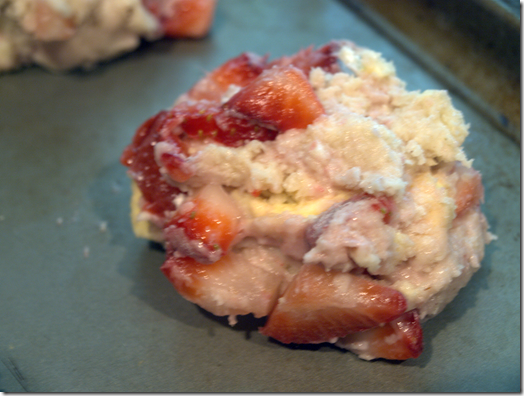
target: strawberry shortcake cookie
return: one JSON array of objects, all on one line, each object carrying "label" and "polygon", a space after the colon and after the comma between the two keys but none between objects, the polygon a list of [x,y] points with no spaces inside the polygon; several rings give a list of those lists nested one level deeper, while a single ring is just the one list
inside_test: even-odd
[{"label": "strawberry shortcake cookie", "polygon": [[436,315],[452,300],[480,266],[486,244],[492,239],[480,207],[484,195],[480,175],[471,165],[461,146],[468,132],[461,113],[454,108],[446,91],[410,92],[396,75],[394,66],[382,58],[380,54],[345,41],[335,41],[316,49],[308,48],[275,60],[246,52],[220,66],[201,79],[171,107],[159,112],[141,125],[121,158],[132,180],[132,223],[136,235],[163,243],[167,254],[161,270],[182,296],[217,316],[226,315],[234,326],[237,316],[249,314],[266,319],[259,332],[283,343],[333,343],[366,359],[381,358],[399,360],[418,357],[424,348],[421,322]]},{"label": "strawberry shortcake cookie", "polygon": [[213,19],[216,0],[0,0],[0,71],[10,70],[33,63],[52,70],[65,70],[78,67],[91,67],[101,61],[106,60],[136,49],[142,40],[154,40],[163,37],[187,37],[196,38],[204,36],[210,28]]}]

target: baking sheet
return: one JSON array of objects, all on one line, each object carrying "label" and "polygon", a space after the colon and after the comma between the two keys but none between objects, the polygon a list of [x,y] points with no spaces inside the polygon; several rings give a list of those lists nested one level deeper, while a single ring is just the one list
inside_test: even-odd
[{"label": "baking sheet", "polygon": [[0,390],[7,392],[210,392],[371,392],[520,391],[520,151],[518,146],[457,98],[452,99],[472,127],[464,149],[483,175],[486,192],[485,214],[499,239],[488,246],[483,264],[466,289],[437,317],[424,324],[425,350],[421,358],[400,363],[360,361],[355,355],[326,345],[289,348],[256,333],[256,321],[246,317],[234,328],[182,299],[159,271],[164,255],[156,246],[133,236],[129,222],[130,189],[124,166],[119,165],[119,155],[141,122],[169,104],[207,71],[245,50],[278,57],[312,44],[320,45],[334,38],[346,38],[379,51],[395,62],[399,76],[407,81],[409,89],[445,88],[342,4],[335,1],[270,1],[220,0],[212,33],[203,40],[161,41],[89,72],[53,74],[34,67],[0,77]]}]

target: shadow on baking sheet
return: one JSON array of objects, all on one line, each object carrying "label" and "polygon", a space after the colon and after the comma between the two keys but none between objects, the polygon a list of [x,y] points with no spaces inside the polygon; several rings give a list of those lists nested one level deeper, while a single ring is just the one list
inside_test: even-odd
[{"label": "shadow on baking sheet", "polygon": [[[259,343],[263,341],[264,345],[303,350],[339,350],[344,353],[348,352],[328,343],[312,345],[284,344],[272,339],[260,338],[257,329],[265,324],[265,318],[256,318],[252,315],[238,316],[236,326],[230,327],[227,317],[218,317],[200,308],[181,297],[166,279],[159,269],[164,260],[164,250],[161,244],[138,239],[133,235],[129,218],[129,204],[130,194],[129,181],[123,166],[116,162],[102,170],[90,189],[90,197],[93,201],[93,205],[98,215],[110,224],[111,244],[123,246],[126,252],[118,267],[118,272],[133,281],[131,293],[162,314],[193,327],[208,329],[208,333],[213,337],[215,325],[228,327],[233,331],[245,333],[246,340]],[[426,366],[431,359],[432,353],[432,340],[451,323],[461,318],[465,312],[476,305],[477,295],[480,290],[488,288],[488,277],[491,271],[491,258],[497,247],[493,242],[486,247],[485,256],[480,269],[473,276],[467,287],[461,290],[456,298],[436,317],[423,324],[424,336],[424,351],[419,358],[406,361],[386,361],[378,358],[377,363],[381,361],[388,364],[397,364],[422,367]],[[492,224],[492,229],[496,231],[496,224]]]}]

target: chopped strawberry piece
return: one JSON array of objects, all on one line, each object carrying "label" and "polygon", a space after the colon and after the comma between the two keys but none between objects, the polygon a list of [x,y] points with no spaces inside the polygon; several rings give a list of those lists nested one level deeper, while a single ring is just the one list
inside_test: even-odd
[{"label": "chopped strawberry piece", "polygon": [[179,293],[187,299],[194,302],[197,299],[206,291],[202,286],[202,281],[206,278],[206,274],[210,273],[210,268],[214,269],[220,266],[219,262],[217,262],[215,267],[208,265],[199,263],[194,259],[190,257],[178,257],[171,252],[171,254],[167,254],[167,259],[161,267],[160,269],[164,274],[173,284]]},{"label": "chopped strawberry piece", "polygon": [[328,272],[318,265],[304,265],[289,286],[270,315],[266,324],[260,331],[264,334],[284,343],[318,343],[332,341],[353,332],[365,330],[389,322],[399,316],[406,310],[407,304],[403,295],[394,289],[381,285],[375,281],[354,275],[333,270]]},{"label": "chopped strawberry piece", "polygon": [[258,123],[272,126],[281,132],[293,128],[305,128],[321,115],[324,114],[324,110],[311,85],[301,70],[293,66],[274,67],[265,71],[252,82],[236,94],[223,106],[239,113],[246,117],[254,120]]},{"label": "chopped strawberry piece", "polygon": [[312,46],[302,50],[292,56],[284,56],[272,62],[268,65],[269,68],[273,66],[285,66],[292,65],[302,70],[305,75],[308,76],[311,69],[317,67],[321,68],[325,71],[331,73],[335,73],[340,71],[336,54],[341,46],[340,42],[334,41],[315,50]]},{"label": "chopped strawberry piece", "polygon": [[155,116],[151,117],[139,127],[130,145],[126,147],[120,159],[122,164],[130,168],[132,178],[137,184],[142,193],[146,203],[145,209],[153,213],[162,217],[165,211],[171,211],[175,209],[173,202],[174,197],[181,191],[179,189],[169,184],[160,173],[158,165],[155,160],[154,146],[160,138],[159,133],[160,126],[165,122],[168,112],[162,111]]},{"label": "chopped strawberry piece", "polygon": [[363,358],[368,360],[376,358],[382,358],[392,360],[404,360],[412,358],[417,358],[423,352],[423,335],[418,313],[415,309],[405,313],[396,319],[384,325],[360,332],[351,334],[339,341],[338,345],[359,354]]},{"label": "chopped strawberry piece", "polygon": [[187,166],[187,158],[178,152],[174,151],[172,152],[165,152],[159,155],[159,161],[163,166],[170,178],[177,182],[183,183],[187,181],[194,174]]},{"label": "chopped strawberry piece", "polygon": [[[226,276],[231,268],[231,261],[224,257],[212,264],[202,264],[190,257],[179,257],[168,251],[166,260],[160,268],[162,272],[173,285],[179,294],[187,300],[198,305],[204,309],[216,315],[222,315],[226,313],[214,297],[214,286],[223,284],[223,280],[227,280]],[[227,311],[231,310],[228,307]]]},{"label": "chopped strawberry piece", "polygon": [[208,137],[213,138],[217,136],[218,132],[218,126],[216,122],[216,117],[221,111],[220,107],[206,100],[195,102],[184,102],[174,107],[172,110],[181,119],[179,126],[180,128],[179,133],[184,133],[188,136],[194,139]]},{"label": "chopped strawberry piece", "polygon": [[455,201],[456,207],[455,212],[457,216],[469,208],[478,205],[483,200],[484,192],[480,172],[472,168],[468,168],[459,162],[454,165],[454,170],[458,176],[458,179],[455,185],[456,192],[455,193]]},{"label": "chopped strawberry piece", "polygon": [[377,197],[369,196],[374,198],[378,201],[372,204],[373,209],[383,214],[383,220],[385,224],[389,224],[391,222],[391,218],[395,208],[395,204],[394,200],[390,197]]},{"label": "chopped strawberry piece", "polygon": [[325,232],[333,218],[339,210],[343,208],[349,202],[353,202],[350,200],[342,202],[333,205],[328,209],[320,214],[315,220],[308,225],[306,229],[305,236],[306,240],[310,246],[315,246],[316,243],[321,234]]},{"label": "chopped strawberry piece", "polygon": [[363,200],[370,200],[372,209],[379,212],[383,215],[383,220],[385,224],[389,224],[394,213],[395,209],[395,201],[390,197],[376,197],[368,193],[355,196],[348,200],[335,204],[331,207],[322,213],[307,227],[306,234],[306,239],[310,246],[314,246],[317,240],[320,236],[327,228],[337,212],[356,202]]},{"label": "chopped strawberry piece", "polygon": [[278,131],[257,124],[251,120],[230,116],[227,111],[221,111],[215,118],[218,128],[218,133],[214,140],[227,146],[236,147],[243,145],[252,140],[267,141],[275,140],[278,134]]},{"label": "chopped strawberry piece", "polygon": [[183,297],[216,315],[244,315],[252,313],[257,317],[266,317],[276,303],[280,286],[284,279],[284,275],[275,269],[269,270],[264,266],[256,266],[246,261],[246,258],[238,254],[231,252],[211,264],[202,264],[189,257],[178,257],[168,252],[166,261],[160,269]]},{"label": "chopped strawberry piece", "polygon": [[[156,121],[151,125],[149,134],[153,136],[149,139],[147,143],[143,148],[145,151],[152,152],[156,163],[151,166],[151,170],[156,168],[160,174],[167,173],[172,180],[179,182],[185,182],[193,175],[193,171],[187,160],[187,148],[184,142],[180,139],[178,127],[182,119],[180,115],[173,111],[161,111],[157,116]],[[133,144],[140,145],[143,137],[139,130],[135,136]],[[127,162],[131,163],[133,159],[128,159]],[[168,198],[172,200],[172,196]]]},{"label": "chopped strawberry piece", "polygon": [[213,19],[216,0],[141,0],[145,7],[157,18],[161,25],[165,36],[170,37],[187,37],[198,38],[204,36],[209,30]]},{"label": "chopped strawberry piece", "polygon": [[244,53],[228,61],[214,70],[194,85],[187,94],[187,97],[192,100],[207,100],[219,102],[222,96],[232,84],[241,87],[245,86],[252,81],[259,75],[260,75],[266,66],[266,58],[252,53]]},{"label": "chopped strawberry piece", "polygon": [[206,263],[217,261],[226,252],[239,231],[241,214],[230,197],[224,192],[221,186],[215,185],[207,185],[188,201],[184,202],[177,211],[173,218],[166,225],[164,231],[168,244],[184,256],[190,256],[201,262]]},{"label": "chopped strawberry piece", "polygon": [[248,52],[242,54],[237,57],[230,60],[212,72],[211,75],[217,84],[224,89],[226,89],[232,84],[243,87],[251,82],[263,72],[267,62],[267,57],[262,57],[253,53]]},{"label": "chopped strawberry piece", "polygon": [[268,64],[267,60],[267,56],[262,57],[253,53],[244,53],[228,61],[211,72],[192,87],[187,94],[187,99],[198,100],[208,100],[219,102],[222,96],[232,84],[243,88],[260,75],[264,70],[273,68],[274,66],[281,67],[286,67],[293,66],[300,69],[307,77],[312,67],[319,67],[328,72],[333,73],[340,71],[336,54],[341,45],[335,41],[315,50],[311,47],[305,49],[290,57],[282,57]]},{"label": "chopped strawberry piece", "polygon": [[261,141],[274,140],[278,133],[277,131],[254,124],[252,121],[230,115],[227,111],[208,102],[202,101],[192,105],[182,104],[176,107],[174,110],[180,112],[182,119],[180,126],[181,130],[188,136],[194,139],[209,138],[215,141],[231,147],[237,147],[242,145],[251,140],[257,140]]}]

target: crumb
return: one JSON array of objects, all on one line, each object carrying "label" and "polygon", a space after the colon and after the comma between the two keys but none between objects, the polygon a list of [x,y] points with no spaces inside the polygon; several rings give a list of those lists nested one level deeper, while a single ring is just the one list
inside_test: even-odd
[{"label": "crumb", "polygon": [[237,319],[236,315],[229,315],[228,318],[228,322],[231,327],[235,326],[237,323],[238,322]]},{"label": "crumb", "polygon": [[99,230],[102,234],[103,233],[107,231],[107,223],[106,221],[102,221],[103,222],[100,222],[99,226]]},{"label": "crumb", "polygon": [[61,226],[63,223],[63,219],[62,217],[58,217],[56,220],[56,224],[59,226]]},{"label": "crumb", "polygon": [[121,187],[119,183],[115,182],[113,182],[111,186],[111,189],[113,194],[117,194],[120,193],[121,189]]},{"label": "crumb", "polygon": [[83,254],[85,258],[88,258],[90,253],[90,248],[87,246],[85,246],[83,250]]}]

